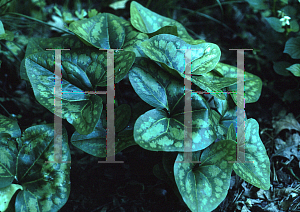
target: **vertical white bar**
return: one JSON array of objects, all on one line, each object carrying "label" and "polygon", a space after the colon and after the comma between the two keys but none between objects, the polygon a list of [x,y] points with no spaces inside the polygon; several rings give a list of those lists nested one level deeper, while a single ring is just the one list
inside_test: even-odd
[{"label": "vertical white bar", "polygon": [[48,50],[55,50],[55,73],[54,71],[55,76],[54,97],[54,161],[45,161],[45,163],[71,163],[71,161],[62,161],[62,117],[61,119],[62,113],[62,101],[61,103],[62,97],[62,92],[61,81],[62,77],[61,70],[61,50],[70,50],[68,49],[45,49]]},{"label": "vertical white bar", "polygon": [[124,163],[124,161],[116,161],[115,158],[115,126],[114,122],[115,118],[114,111],[115,86],[114,81],[114,49],[111,49],[107,50],[107,137],[106,141],[107,151],[107,156],[106,161],[98,161],[98,163]]},{"label": "vertical white bar", "polygon": [[192,114],[191,93],[191,51],[192,50],[188,49],[185,52],[185,65],[186,63],[185,70],[185,76],[184,80],[185,90],[185,98],[184,117],[184,161],[188,163],[192,163]]},{"label": "vertical white bar", "polygon": [[237,50],[237,160],[235,161],[228,161],[228,163],[251,163],[254,161],[245,161],[245,120],[244,122],[245,115],[245,111],[244,82],[244,51],[247,50],[253,50],[251,49],[228,49],[231,50]]}]

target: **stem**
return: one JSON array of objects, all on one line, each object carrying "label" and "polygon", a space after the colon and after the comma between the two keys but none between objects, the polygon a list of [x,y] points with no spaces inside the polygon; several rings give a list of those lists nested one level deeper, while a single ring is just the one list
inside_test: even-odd
[{"label": "stem", "polygon": [[151,2],[151,0],[148,0],[146,7],[147,8],[148,8]]},{"label": "stem", "polygon": [[11,115],[1,103],[0,104],[0,105],[9,116],[11,117]]}]

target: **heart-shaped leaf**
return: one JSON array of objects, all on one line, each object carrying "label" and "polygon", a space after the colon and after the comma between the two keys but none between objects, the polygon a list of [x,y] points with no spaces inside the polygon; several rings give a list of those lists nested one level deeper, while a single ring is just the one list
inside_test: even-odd
[{"label": "heart-shaped leaf", "polygon": [[215,143],[204,150],[199,160],[196,153],[192,153],[193,161],[199,161],[202,163],[180,162],[184,160],[184,153],[178,153],[174,167],[174,173],[176,184],[183,199],[191,211],[203,212],[212,211],[223,201],[227,194],[230,184],[230,180],[232,169],[232,163],[228,163],[228,161],[234,161],[236,157],[236,143],[231,140],[223,140]]},{"label": "heart-shaped leaf", "polygon": [[[102,112],[102,100],[99,96],[83,94],[83,91],[95,90],[99,86],[107,86],[107,67],[106,52],[101,51],[90,48],[80,49],[82,50],[61,51],[62,77],[62,91],[64,92],[62,96],[62,117],[75,127],[77,131],[83,134],[88,134],[92,132]],[[40,103],[49,110],[54,113],[54,75],[53,71],[55,67],[54,63],[55,59],[55,52],[46,51],[44,52],[39,52],[28,56],[25,63],[28,77],[33,88],[35,96]],[[124,51],[120,51],[115,54],[115,73],[116,83],[123,79],[128,72],[134,61],[136,55],[132,52]]]},{"label": "heart-shaped leaf", "polygon": [[160,15],[144,7],[140,4],[135,1],[132,1],[130,7],[131,24],[138,30],[144,33],[153,33],[165,26],[176,26],[178,35],[180,38],[189,40],[193,40],[193,39],[187,32],[183,25],[178,22],[174,20]]},{"label": "heart-shaped leaf", "polygon": [[101,13],[97,15],[90,18],[72,22],[69,27],[69,30],[73,32],[78,36],[90,44],[97,48],[104,49],[120,49],[124,43],[125,37],[125,30],[120,22],[124,22],[126,21],[112,14],[106,13]]},{"label": "heart-shaped leaf", "polygon": [[[65,119],[84,135],[92,131],[101,115],[103,104],[100,96],[84,94],[81,89],[71,84],[66,80],[63,79],[61,84],[63,92],[69,92],[62,95],[62,110],[61,117]],[[37,101],[53,113],[55,112],[54,103],[54,84],[55,76],[52,70],[55,70],[53,61],[55,61],[53,52],[41,52],[43,53],[38,53],[28,56],[25,63],[28,76],[34,92]],[[83,78],[76,78],[76,75],[72,75],[72,70],[70,69],[62,72],[65,78],[69,77],[70,80],[77,84],[81,83],[82,90],[85,88],[85,84],[80,81]],[[88,116],[84,116],[84,114],[91,114]]]},{"label": "heart-shaped leaf", "polygon": [[284,52],[285,53],[289,54],[293,59],[300,59],[300,37],[291,37],[286,43],[285,45]]},{"label": "heart-shaped leaf", "polygon": [[[160,34],[149,39],[141,43],[141,47],[144,53],[151,59],[158,62],[163,63],[170,68],[176,70],[183,78],[184,76],[185,68],[187,64],[185,64],[186,58],[190,60],[192,64],[191,67],[191,73],[194,75],[202,75],[212,70],[218,62],[220,58],[221,53],[219,48],[216,44],[210,43],[203,43],[196,45],[192,45],[187,43],[178,37],[173,35],[167,34]],[[185,53],[187,49],[194,49],[191,52],[191,57],[186,56]]]},{"label": "heart-shaped leaf", "polygon": [[[17,179],[24,189],[18,193],[15,206],[17,211],[30,211],[34,208],[38,211],[58,211],[66,202],[69,196],[70,190],[70,169],[71,163],[55,163],[54,138],[54,127],[51,123],[47,125],[39,125],[27,128],[23,134],[22,141],[22,145],[17,160]],[[62,161],[71,161],[70,151],[68,145],[68,137],[65,128],[62,128],[61,151],[61,155]],[[53,161],[51,162],[45,163],[48,161]]]},{"label": "heart-shaped leaf", "polygon": [[[168,113],[163,110],[153,109],[140,116],[137,120],[134,126],[134,139],[140,146],[148,150],[155,151],[184,151],[184,130],[186,129],[184,126],[184,108],[185,104],[184,99],[184,84],[174,80],[170,80],[170,84],[166,87],[166,91],[169,109]],[[211,144],[216,138],[213,123],[211,120],[210,108],[204,98],[200,95],[193,93],[191,101],[192,107],[192,151],[197,151],[205,148]]]},{"label": "heart-shaped leaf", "polygon": [[[241,143],[241,145],[244,145],[245,153],[245,159],[246,163],[244,163],[238,159],[238,163],[234,163],[233,168],[236,174],[249,183],[259,188],[266,190],[270,189],[270,162],[265,148],[259,136],[259,125],[255,119],[248,119],[245,124],[245,144]],[[240,148],[244,148],[241,146],[237,147]]]}]

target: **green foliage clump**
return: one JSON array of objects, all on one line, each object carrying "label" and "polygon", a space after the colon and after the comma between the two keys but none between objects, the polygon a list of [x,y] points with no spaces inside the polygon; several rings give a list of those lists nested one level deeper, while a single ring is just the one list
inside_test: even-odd
[{"label": "green foliage clump", "polygon": [[[144,101],[135,105],[119,104],[120,99],[116,99],[115,120],[115,153],[133,145],[138,145],[148,150],[155,151],[176,152],[177,156],[171,168],[179,191],[184,201],[192,211],[212,211],[222,202],[228,192],[232,170],[243,179],[259,188],[267,190],[270,186],[270,174],[269,159],[258,132],[259,127],[256,120],[245,118],[245,162],[236,156],[240,143],[236,141],[236,113],[238,101],[237,96],[237,68],[219,62],[221,54],[220,48],[215,44],[193,39],[180,22],[158,15],[133,0],[130,7],[131,20],[127,21],[110,13],[100,13],[71,23],[68,27],[75,35],[44,39],[34,38],[30,40],[20,70],[21,77],[30,83],[37,101],[51,112],[68,121],[76,130],[71,139],[71,143],[78,148],[96,157],[106,157],[108,151],[106,143],[107,126],[105,104],[107,99],[87,92],[106,89],[108,84],[107,71],[110,66],[107,51],[113,48],[114,64],[114,82],[118,83],[127,76],[136,94]],[[1,142],[0,151],[4,156],[0,166],[0,187],[4,192],[8,201],[14,193],[21,189],[17,195],[15,207],[23,207],[26,211],[30,211],[28,203],[38,211],[58,211],[67,201],[70,189],[69,179],[70,163],[43,163],[54,160],[54,125],[40,125],[28,128],[22,136],[17,124],[5,117],[0,117],[7,124],[0,128]],[[184,81],[188,77],[193,84],[191,96],[192,110],[187,112],[192,116],[190,154],[192,160],[187,160],[184,156],[186,152],[185,132],[187,128],[184,121],[185,117],[186,91]],[[244,71],[245,104],[257,101],[260,96],[262,84],[260,78]],[[70,49],[61,51],[61,87],[63,92],[61,96],[61,114],[56,112],[53,88],[56,77],[54,73],[56,56],[54,49]],[[67,134],[63,127],[62,136],[62,161],[70,161],[70,155],[67,143]],[[186,73],[187,67],[191,67],[191,76]],[[0,205],[2,210],[6,209],[8,205]],[[208,94],[199,94],[195,91],[203,91]],[[190,50],[190,56],[186,55],[186,50]],[[186,63],[187,57],[192,63]]]}]

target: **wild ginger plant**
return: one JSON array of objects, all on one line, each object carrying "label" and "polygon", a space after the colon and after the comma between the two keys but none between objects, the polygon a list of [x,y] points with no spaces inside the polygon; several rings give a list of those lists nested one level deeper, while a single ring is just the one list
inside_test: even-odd
[{"label": "wild ginger plant", "polygon": [[[130,7],[131,20],[128,21],[109,13],[100,13],[92,17],[72,22],[67,28],[75,34],[54,38],[34,38],[30,40],[21,67],[20,76],[32,86],[35,97],[39,103],[56,115],[53,89],[55,78],[55,49],[70,49],[59,52],[61,59],[61,100],[62,108],[60,117],[67,120],[76,130],[71,138],[71,143],[76,147],[96,157],[107,157],[106,141],[107,127],[105,104],[106,98],[87,92],[106,89],[108,71],[108,50],[114,50],[114,83],[118,84],[122,80],[129,80],[135,92],[143,101],[136,104],[118,104],[123,100],[117,98],[115,106],[115,153],[119,152],[132,145],[137,145],[151,151],[175,152],[177,156],[170,169],[178,189],[184,201],[191,211],[212,211],[223,201],[228,192],[232,170],[244,180],[259,188],[268,190],[270,186],[270,162],[258,132],[259,126],[255,119],[245,119],[245,162],[236,157],[237,153],[236,131],[237,89],[237,68],[220,62],[221,51],[218,45],[201,40],[194,40],[180,22],[158,15],[133,0]],[[41,125],[30,127],[22,134],[16,122],[1,115],[1,123],[6,123],[1,126],[1,143],[0,150],[3,157],[0,166],[0,187],[4,193],[5,204],[0,205],[5,211],[11,198],[15,192],[17,195],[13,206],[17,211],[23,207],[26,212],[34,209],[41,211],[58,211],[66,202],[70,194],[69,163],[43,163],[54,159],[54,125]],[[192,161],[185,161],[184,155],[185,151],[185,87],[184,80],[186,76],[185,50],[191,50],[190,59],[192,89],[191,98],[192,111],[188,111],[192,118],[191,129],[191,145],[190,152]],[[256,102],[260,96],[262,84],[260,78],[244,71],[244,95],[246,104]],[[70,161],[66,129],[62,129],[62,157],[64,161]],[[202,90],[206,95],[196,93]],[[167,153],[163,160],[167,160]]]}]

